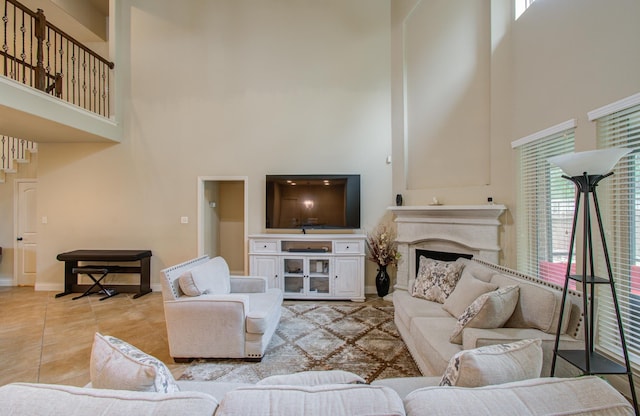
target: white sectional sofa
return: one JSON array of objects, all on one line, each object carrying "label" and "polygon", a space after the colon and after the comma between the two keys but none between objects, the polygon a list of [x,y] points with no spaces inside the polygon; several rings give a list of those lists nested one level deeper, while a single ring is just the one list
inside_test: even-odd
[{"label": "white sectional sofa", "polygon": [[[478,388],[440,387],[422,387],[411,392],[404,398],[382,380],[376,385],[349,384],[333,382],[329,378],[327,384],[305,384],[297,380],[288,384],[264,385],[241,385],[211,382],[178,382],[182,391],[171,393],[145,392],[42,384],[14,383],[0,387],[0,413],[16,416],[63,415],[135,415],[140,416],[187,415],[191,416],[260,415],[285,416],[292,415],[369,415],[410,415],[489,415],[493,416],[534,415],[634,415],[633,408],[624,397],[604,381],[596,377],[584,377],[565,379],[541,378]],[[418,380],[408,379],[387,380],[393,386],[427,385],[439,379],[426,378]]]},{"label": "white sectional sofa", "polygon": [[[410,279],[408,290],[396,290],[393,294],[395,313],[395,322],[402,337],[423,374],[433,376],[442,374],[453,356],[460,351],[488,345],[506,343],[524,339],[541,339],[544,353],[542,376],[549,376],[562,298],[562,288],[550,283],[523,275],[503,267],[481,261],[460,258],[454,262],[462,266],[461,277],[450,296],[442,303],[413,296],[416,278]],[[459,315],[480,293],[516,285],[519,293],[515,306],[504,324],[495,327],[496,322],[471,324],[462,329],[459,344],[450,340],[458,321]],[[571,291],[568,295],[561,331],[560,349],[584,349],[581,327],[582,321],[581,316],[582,302],[580,293]],[[559,359],[556,375],[577,375],[577,371]]]}]

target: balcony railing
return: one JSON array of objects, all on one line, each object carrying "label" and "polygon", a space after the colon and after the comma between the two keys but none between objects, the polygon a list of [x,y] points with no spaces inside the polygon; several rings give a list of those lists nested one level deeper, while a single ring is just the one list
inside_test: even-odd
[{"label": "balcony railing", "polygon": [[46,20],[43,10],[33,12],[17,1],[13,0],[4,0],[4,7],[2,11],[2,41],[0,53],[0,68],[2,75],[53,95],[68,102],[108,118],[111,114],[111,98],[109,93],[113,78],[114,63],[103,58]]}]

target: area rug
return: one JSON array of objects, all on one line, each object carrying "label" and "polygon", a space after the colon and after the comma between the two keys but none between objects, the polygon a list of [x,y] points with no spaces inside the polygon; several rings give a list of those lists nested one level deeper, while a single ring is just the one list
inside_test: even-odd
[{"label": "area rug", "polygon": [[226,359],[218,360],[197,360],[191,363],[179,379],[184,380],[210,380],[254,383],[268,376],[312,370],[345,370],[359,375],[368,382],[382,378],[421,376],[420,372],[401,338],[393,321],[393,306],[386,302],[348,303],[344,302],[328,303],[300,303],[283,305],[281,320],[261,362]]}]

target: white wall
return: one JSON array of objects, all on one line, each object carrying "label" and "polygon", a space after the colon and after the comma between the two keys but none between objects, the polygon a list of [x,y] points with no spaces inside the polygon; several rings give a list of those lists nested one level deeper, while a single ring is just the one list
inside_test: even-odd
[{"label": "white wall", "polygon": [[[122,144],[45,144],[40,147],[38,216],[47,215],[49,224],[42,225],[37,288],[61,288],[64,265],[54,259],[58,253],[78,248],[144,248],[152,250],[152,283],[157,283],[160,269],[197,255],[197,176],[248,176],[249,233],[263,232],[265,173],[361,173],[363,228],[372,229],[392,202],[391,167],[384,162],[391,152],[390,127],[390,6],[387,0],[264,1],[234,0],[176,2],[166,1],[121,0],[116,15],[118,93],[124,94],[123,120],[124,138]],[[372,281],[376,269],[369,264],[368,279]],[[189,216],[189,224],[180,224],[180,216]]]}]

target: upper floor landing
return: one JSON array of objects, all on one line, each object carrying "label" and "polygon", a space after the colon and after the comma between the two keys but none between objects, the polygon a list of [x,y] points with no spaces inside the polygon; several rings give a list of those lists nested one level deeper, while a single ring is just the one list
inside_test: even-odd
[{"label": "upper floor landing", "polygon": [[[116,117],[115,82],[115,63],[108,59],[109,53],[108,26],[109,0],[21,0],[0,0],[0,134],[40,142],[93,142],[98,141],[121,142],[122,130]],[[60,22],[53,22],[49,16],[55,17]],[[45,7],[52,12],[48,16]]]}]

